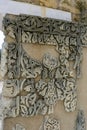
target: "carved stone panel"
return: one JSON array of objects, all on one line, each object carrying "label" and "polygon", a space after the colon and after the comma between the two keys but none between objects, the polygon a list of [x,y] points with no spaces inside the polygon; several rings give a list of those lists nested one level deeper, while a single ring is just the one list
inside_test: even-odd
[{"label": "carved stone panel", "polygon": [[[3,92],[3,96],[9,99],[9,104],[10,105],[6,106],[3,105],[3,112],[5,116],[5,117],[26,116],[24,117],[32,116],[40,114],[42,115],[49,114],[53,113],[54,107],[58,100],[62,100],[66,111],[70,112],[75,110],[77,105],[77,88],[76,84],[77,78],[79,78],[81,74],[82,50],[82,45],[83,47],[86,41],[86,29],[81,30],[82,25],[75,23],[73,23],[52,19],[37,17],[24,15],[20,15],[12,17],[9,16],[11,15],[6,15],[3,21],[4,33],[5,31],[6,38],[9,37],[15,42],[11,42],[3,44],[2,57],[2,59],[5,59],[5,63],[3,62],[4,60],[2,60],[2,65],[4,64],[5,69],[3,69],[4,83]],[[44,52],[44,53],[40,60],[37,60],[27,53],[23,46],[25,45],[26,47],[26,43],[28,45],[32,44],[34,45],[45,46],[43,45],[55,46],[56,55],[55,57],[52,53]]]}]

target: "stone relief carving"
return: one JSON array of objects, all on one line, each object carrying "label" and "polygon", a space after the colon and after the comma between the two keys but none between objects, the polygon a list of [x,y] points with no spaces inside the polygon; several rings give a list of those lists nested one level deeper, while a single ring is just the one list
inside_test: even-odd
[{"label": "stone relief carving", "polygon": [[20,45],[19,45],[15,43],[5,43],[3,44],[2,53],[1,65],[2,63],[1,67],[2,65],[2,70],[1,68],[2,72],[2,76],[5,78],[11,79],[15,78],[19,78],[20,74]]},{"label": "stone relief carving", "polygon": [[86,130],[86,127],[84,114],[83,110],[79,110],[76,121],[76,130]]},{"label": "stone relief carving", "polygon": [[[82,49],[83,43],[80,41],[83,40],[79,38],[80,34],[79,31],[79,27],[81,30],[81,26],[75,23],[70,23],[68,22],[51,19],[30,16],[24,15],[15,16],[15,18],[10,18],[10,15],[6,15],[3,21],[3,23],[5,34],[14,39],[14,43],[9,43],[4,46],[5,54],[5,59],[6,59],[4,76],[7,80],[4,80],[3,95],[5,97],[10,97],[12,101],[10,102],[10,106],[8,109],[5,105],[4,110],[5,115],[9,117],[21,115],[22,116],[33,116],[38,114],[42,114],[43,115],[52,113],[55,103],[59,100],[63,100],[65,109],[68,112],[74,111],[76,107],[77,101],[77,92],[76,79],[81,76],[80,75],[81,69],[80,71],[80,66],[82,59]],[[58,52],[59,56],[57,54],[57,57],[51,56],[53,55],[49,53],[45,54],[42,58],[42,61],[38,61],[27,54],[22,45],[27,43],[28,44],[30,43],[35,44],[35,43],[47,45],[51,45],[55,46],[55,50]],[[71,61],[73,65],[72,69],[71,67]],[[18,108],[17,110],[17,106],[18,104]]]},{"label": "stone relief carving", "polygon": [[11,129],[14,130],[26,130],[22,125],[18,124],[17,124]]},{"label": "stone relief carving", "polygon": [[39,130],[60,130],[60,121],[54,118],[47,116],[46,116],[42,125]]}]

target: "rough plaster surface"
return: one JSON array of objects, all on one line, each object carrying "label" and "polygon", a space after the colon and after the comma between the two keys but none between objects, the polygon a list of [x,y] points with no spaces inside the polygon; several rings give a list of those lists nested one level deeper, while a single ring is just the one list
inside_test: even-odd
[{"label": "rough plaster surface", "polygon": [[[58,102],[55,107],[54,109],[54,113],[52,115],[56,118],[60,120],[61,128],[61,130],[75,130],[76,117],[78,112],[78,109],[82,109],[84,112],[86,120],[86,128],[87,126],[87,103],[86,105],[87,101],[87,48],[84,48],[83,51],[83,60],[81,68],[82,68],[82,77],[78,80],[77,84],[78,88],[77,87],[78,99],[77,110],[73,112],[67,113],[69,112],[65,112],[64,108],[63,103],[62,101],[58,101]],[[44,116],[35,116],[33,117],[25,118],[21,117],[11,118],[5,119],[4,124],[4,130],[12,130],[12,128],[16,123],[19,124],[23,125],[26,129],[27,130],[39,130],[40,127],[42,122],[43,122]],[[36,53],[38,48],[41,52],[49,50],[55,55],[55,52],[51,50],[53,49],[46,47],[48,48],[43,47],[45,48],[39,48],[39,46],[36,50],[34,49],[32,53],[32,46],[31,48],[31,52],[29,49],[29,53],[30,55],[34,56],[33,53],[35,53],[35,57],[37,57],[37,54],[39,58],[40,57],[39,53]],[[26,46],[24,47],[27,52],[28,52],[26,49],[28,47]]]}]

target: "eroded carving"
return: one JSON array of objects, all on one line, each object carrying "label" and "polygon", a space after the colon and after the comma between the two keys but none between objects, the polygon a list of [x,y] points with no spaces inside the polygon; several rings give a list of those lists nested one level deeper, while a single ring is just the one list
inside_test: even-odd
[{"label": "eroded carving", "polygon": [[19,78],[20,76],[20,48],[19,44],[13,43],[9,43],[8,46],[8,74],[7,72],[8,78],[12,79],[13,78]]},{"label": "eroded carving", "polygon": [[39,130],[60,130],[60,121],[54,118],[47,116],[46,116],[42,125]]},{"label": "eroded carving", "polygon": [[22,125],[18,124],[17,124],[11,129],[14,130],[26,130]]},{"label": "eroded carving", "polygon": [[79,110],[76,121],[76,130],[86,130],[86,127],[84,114],[83,110]]},{"label": "eroded carving", "polygon": [[8,53],[8,44],[4,42],[2,46],[1,57],[1,74],[3,78],[4,78],[7,72],[7,67],[8,59],[7,61]]},{"label": "eroded carving", "polygon": [[2,76],[5,78],[11,79],[15,78],[19,78],[20,74],[20,45],[15,43],[5,43],[3,44],[2,53],[1,63],[2,69],[1,68],[2,72]]},{"label": "eroded carving", "polygon": [[11,80],[5,80],[4,83],[2,92],[3,96],[8,97],[13,97],[18,96],[16,95],[20,92],[19,85],[19,80],[15,79]]}]

